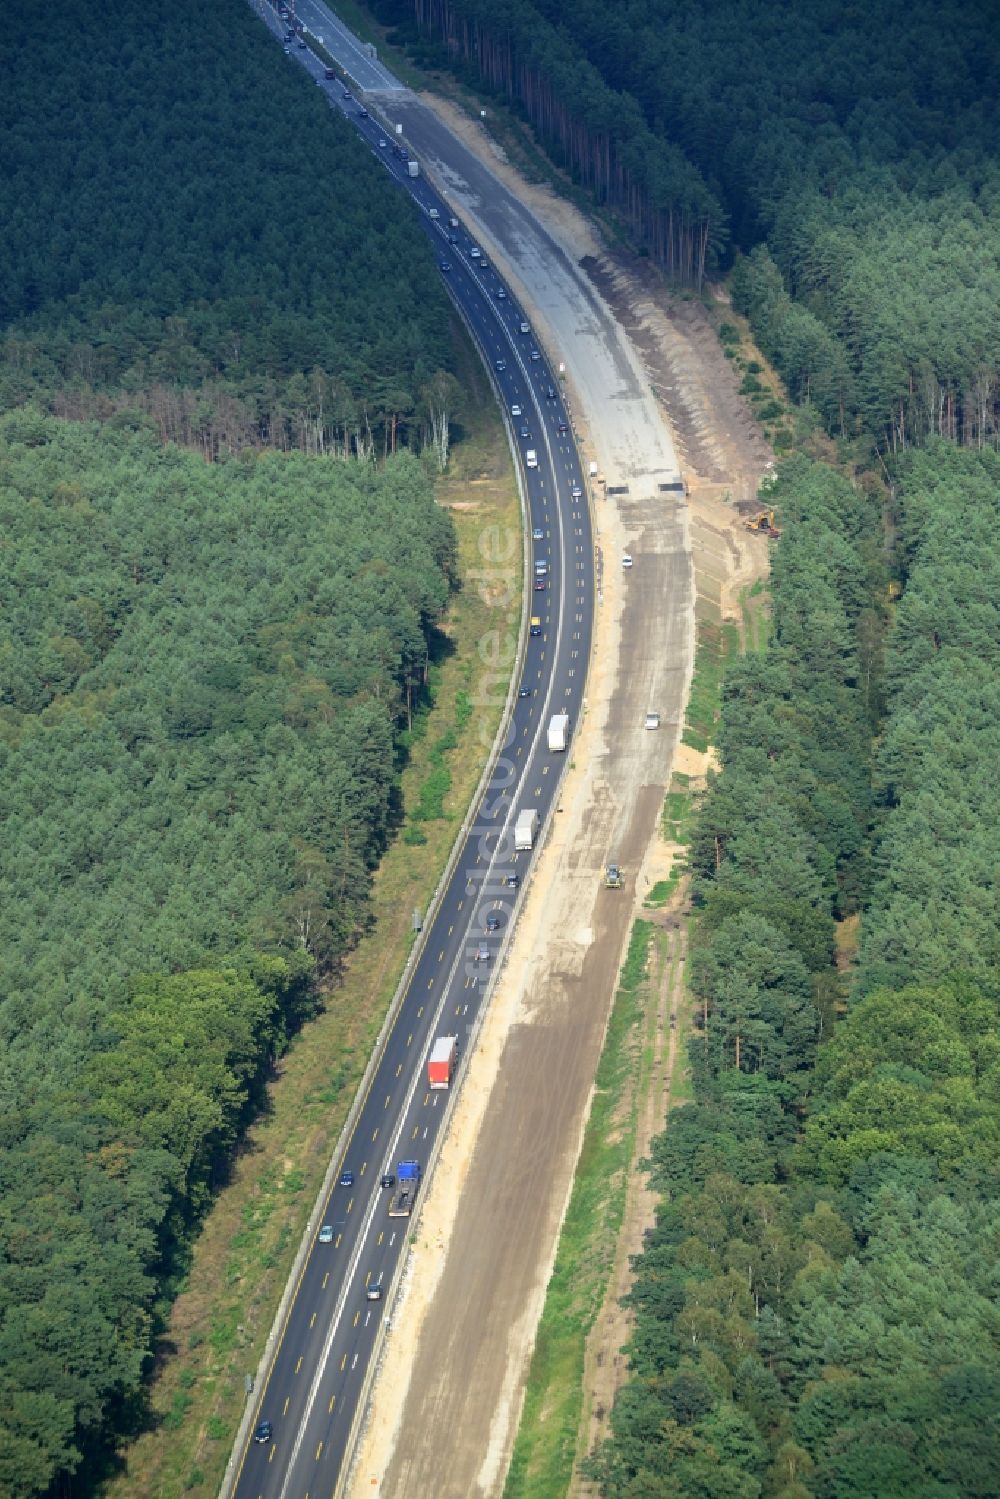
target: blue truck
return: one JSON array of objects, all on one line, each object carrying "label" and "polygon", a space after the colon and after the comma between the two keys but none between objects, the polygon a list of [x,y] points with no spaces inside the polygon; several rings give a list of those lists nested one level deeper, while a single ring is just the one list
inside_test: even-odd
[{"label": "blue truck", "polygon": [[389,1216],[399,1218],[411,1216],[421,1177],[420,1162],[413,1160],[399,1162],[397,1169],[397,1189],[390,1202]]}]

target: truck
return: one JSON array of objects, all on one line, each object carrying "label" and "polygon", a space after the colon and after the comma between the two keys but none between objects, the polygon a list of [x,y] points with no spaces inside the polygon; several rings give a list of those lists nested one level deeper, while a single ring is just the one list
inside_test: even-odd
[{"label": "truck", "polygon": [[421,1169],[418,1160],[399,1161],[396,1174],[397,1180],[397,1189],[391,1200],[388,1215],[392,1217],[410,1217],[421,1179]]},{"label": "truck", "polygon": [[526,453],[526,466],[530,469],[537,469],[538,465],[537,452],[533,449],[528,449]]},{"label": "truck", "polygon": [[539,816],[536,809],[523,809],[518,814],[515,825],[514,840],[516,851],[528,851],[532,849],[539,826]]},{"label": "truck", "polygon": [[407,170],[410,178],[418,178],[420,171],[419,162],[413,159],[408,159],[407,164]]},{"label": "truck", "polygon": [[570,720],[568,713],[557,713],[550,720],[547,733],[548,748],[550,752],[561,752],[566,750],[568,741]]},{"label": "truck", "polygon": [[531,637],[540,637],[542,634],[542,626],[540,616],[531,616],[529,628],[529,633]]},{"label": "truck", "polygon": [[458,1036],[441,1036],[435,1040],[428,1059],[428,1084],[431,1089],[448,1089],[452,1080],[458,1056]]}]

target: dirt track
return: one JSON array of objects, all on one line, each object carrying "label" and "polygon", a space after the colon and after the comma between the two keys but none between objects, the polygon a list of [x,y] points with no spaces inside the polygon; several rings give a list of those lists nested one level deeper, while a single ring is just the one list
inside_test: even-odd
[{"label": "dirt track", "polygon": [[[524,1378],[574,1171],[611,997],[634,910],[652,879],[647,853],[657,842],[657,824],[683,714],[694,636],[695,586],[701,607],[718,618],[734,571],[754,572],[754,547],[719,496],[749,497],[768,455],[741,439],[741,406],[732,377],[697,303],[670,322],[671,299],[608,258],[576,211],[537,188],[519,183],[472,123],[447,116],[480,160],[467,188],[452,166],[438,174],[462,211],[478,221],[482,237],[530,310],[549,350],[567,359],[585,453],[595,453],[606,473],[628,478],[629,494],[616,501],[594,500],[606,580],[588,689],[589,715],[575,737],[560,817],[536,872],[416,1235],[403,1302],[396,1312],[351,1493],[415,1499],[496,1495],[502,1487],[522,1401]],[[529,243],[530,226],[500,212],[483,165],[517,189],[566,258],[549,276],[544,242]],[[655,477],[680,452],[693,499],[660,493]],[[618,328],[595,337],[591,299],[599,296],[604,315],[633,324],[630,342]],[[610,856],[621,862],[629,876],[625,892],[604,892],[600,871]],[[659,734],[642,731],[643,713],[654,705],[663,715]],[[679,394],[665,373],[697,369]],[[637,563],[625,574],[618,561],[626,545]],[[427,133],[420,156],[435,172]]]}]

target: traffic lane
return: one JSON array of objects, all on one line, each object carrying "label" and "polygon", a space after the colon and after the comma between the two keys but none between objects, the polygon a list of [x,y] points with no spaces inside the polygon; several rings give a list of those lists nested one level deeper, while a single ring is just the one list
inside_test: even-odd
[{"label": "traffic lane", "polygon": [[[342,1422],[345,1428],[345,1442],[349,1425],[351,1399],[341,1399],[339,1413],[335,1398],[332,1410],[324,1414],[322,1402],[318,1400],[315,1407],[320,1425],[307,1432],[300,1448],[300,1461],[308,1466],[311,1451],[338,1469],[340,1458],[336,1450],[335,1423]],[[340,1336],[334,1343],[329,1363],[337,1367],[346,1380],[356,1369],[365,1350],[356,1343],[356,1332],[361,1320],[357,1307],[352,1317],[347,1303]],[[404,1136],[409,1129],[411,1148],[418,1148],[426,1156],[432,1148],[443,1114],[426,1120],[426,1092],[421,1100],[419,1089],[403,1128]],[[543,756],[535,755],[527,773],[525,780],[537,779],[538,783],[534,789],[537,800],[546,810],[553,794],[555,778],[545,785],[549,767],[541,762]],[[372,1256],[369,1249],[361,1258],[370,1260]],[[373,1319],[366,1318],[365,1329]],[[343,1394],[348,1394],[345,1383]]]},{"label": "traffic lane", "polygon": [[[484,332],[488,330],[496,332],[501,326],[505,327],[505,320],[496,316],[496,309],[481,295],[479,308],[475,309],[480,312]],[[470,274],[469,281],[470,302],[475,303],[475,295],[476,281]],[[508,392],[516,399],[520,394],[520,387],[511,385]],[[541,387],[542,381],[540,376],[537,382]],[[541,670],[536,674],[541,677]]]},{"label": "traffic lane", "polygon": [[[312,1277],[305,1275],[296,1300],[296,1309],[290,1317],[286,1331],[287,1363],[295,1360],[294,1373],[298,1374],[304,1358],[302,1349],[313,1333],[317,1322],[316,1306],[320,1291],[327,1290],[330,1269],[323,1270],[327,1260],[351,1252],[354,1247],[350,1224],[363,1222],[360,1214],[352,1219],[351,1215],[358,1205],[358,1190],[363,1187],[368,1170],[372,1172],[370,1180],[374,1183],[377,1163],[363,1159],[354,1164],[360,1178],[355,1188],[336,1188],[328,1202],[325,1218],[330,1220],[336,1234],[332,1257],[324,1253],[330,1246],[315,1244],[311,1256]],[[406,1053],[413,1040],[411,1032],[404,1042],[400,1039],[387,1050],[387,1062],[380,1068],[383,1082],[398,1054],[403,1062],[409,1059]],[[377,1088],[373,1084],[367,1111],[362,1111],[352,1142],[356,1142],[378,1114],[372,1108]],[[482,902],[484,909],[496,906],[498,897],[487,892]],[[292,1416],[296,1411],[286,1402],[282,1415]],[[427,1154],[430,1144],[422,1141],[421,1148]],[[317,1287],[316,1280],[322,1269],[324,1278]],[[280,1371],[276,1368],[273,1379],[277,1383]],[[373,1144],[378,1131],[372,1131]],[[343,1159],[347,1163],[350,1152]],[[430,1033],[428,1022],[427,1039]]]},{"label": "traffic lane", "polygon": [[321,40],[324,47],[359,84],[370,90],[398,91],[404,87],[393,74],[367,52],[366,45],[350,32],[333,12],[316,0],[297,0],[296,12],[300,20],[307,24],[312,34]]}]

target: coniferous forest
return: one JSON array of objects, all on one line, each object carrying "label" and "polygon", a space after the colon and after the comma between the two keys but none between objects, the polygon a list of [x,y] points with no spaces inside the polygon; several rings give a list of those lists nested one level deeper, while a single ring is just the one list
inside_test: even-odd
[{"label": "coniferous forest", "polygon": [[[719,754],[692,843],[692,1102],[674,1112],[648,1163],[661,1204],[632,1286],[631,1373],[587,1470],[609,1499],[959,1499],[1000,1494],[1000,1333],[996,1314],[1000,1129],[1000,553],[1000,202],[998,29],[990,9],[918,0],[566,4],[559,0],[375,0],[374,9],[422,63],[448,67],[524,114],[554,159],[677,284],[694,288],[729,272],[732,297],[837,468],[801,455],[781,465],[769,489],[785,533],[772,554],[773,638],[730,670],[723,690]],[[455,575],[454,539],[418,456],[450,378],[450,316],[424,236],[368,153],[286,64],[242,0],[57,3],[40,26],[8,25],[0,71],[0,830],[0,1494],[85,1491],[104,1442],[135,1419],[152,1341],[192,1237],[279,1054],[366,921],[369,880],[392,829],[400,742]]]},{"label": "coniferous forest", "polygon": [[153,1347],[193,1236],[291,1033],[309,1016],[368,918],[370,880],[397,817],[400,734],[421,697],[438,624],[455,581],[455,538],[420,455],[433,394],[450,381],[451,327],[434,260],[414,218],[350,130],[302,84],[245,5],[117,1],[94,8],[57,1],[41,25],[7,25],[0,83],[0,599],[0,1427],[0,1494],[90,1492],[107,1443],[137,1420]]}]

